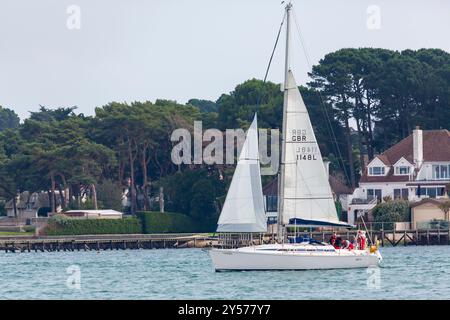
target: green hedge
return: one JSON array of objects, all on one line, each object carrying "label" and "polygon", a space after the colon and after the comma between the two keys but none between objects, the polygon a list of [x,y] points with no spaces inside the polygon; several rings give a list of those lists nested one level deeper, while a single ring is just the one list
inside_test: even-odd
[{"label": "green hedge", "polygon": [[57,215],[50,218],[47,226],[44,230],[45,235],[78,235],[101,234],[136,234],[143,233],[147,234],[156,233],[182,233],[211,232],[215,231],[216,227],[217,219],[213,218],[199,222],[186,215],[178,213],[142,212],[135,217],[131,217],[120,219],[82,219],[72,218],[62,215]]},{"label": "green hedge", "polygon": [[50,218],[47,226],[43,232],[48,235],[78,235],[101,234],[137,234],[142,233],[142,227],[139,219],[134,218],[112,219],[79,219],[66,217],[59,215]]},{"label": "green hedge", "polygon": [[372,212],[374,219],[376,229],[381,229],[381,222],[392,222],[383,224],[385,230],[393,230],[395,222],[401,222],[410,221],[410,203],[406,200],[393,200],[381,203],[376,205]]},{"label": "green hedge", "polygon": [[188,216],[178,213],[143,212],[137,214],[142,224],[144,233],[183,233],[206,232],[210,232],[215,231],[217,219],[212,219],[200,222],[197,221]]}]

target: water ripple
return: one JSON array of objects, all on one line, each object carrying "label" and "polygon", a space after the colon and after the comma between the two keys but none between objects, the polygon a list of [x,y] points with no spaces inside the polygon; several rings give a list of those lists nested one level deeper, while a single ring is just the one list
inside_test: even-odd
[{"label": "water ripple", "polygon": [[[385,265],[380,269],[379,288],[373,288],[367,285],[369,275],[366,269],[308,271],[262,272],[236,272],[214,273],[208,254],[198,249],[117,251],[88,252],[30,253],[20,254],[0,253],[0,299],[351,299],[356,296],[361,299],[450,299],[450,246],[431,247],[409,247],[381,248]],[[71,289],[66,284],[68,274],[66,270],[71,265],[79,265],[81,272],[81,290]]]}]

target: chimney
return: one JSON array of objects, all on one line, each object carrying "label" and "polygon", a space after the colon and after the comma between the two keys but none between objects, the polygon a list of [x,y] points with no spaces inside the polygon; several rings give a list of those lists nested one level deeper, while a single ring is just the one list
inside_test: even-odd
[{"label": "chimney", "polygon": [[327,160],[324,160],[323,162],[325,169],[327,177],[328,179],[329,177],[329,166],[331,162]]},{"label": "chimney", "polygon": [[416,168],[418,168],[422,165],[423,161],[423,132],[420,128],[419,126],[416,126],[415,130],[413,130],[413,158]]}]

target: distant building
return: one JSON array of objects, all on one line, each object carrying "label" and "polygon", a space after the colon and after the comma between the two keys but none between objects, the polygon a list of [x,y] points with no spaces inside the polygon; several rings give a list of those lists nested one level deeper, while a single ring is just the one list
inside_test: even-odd
[{"label": "distant building", "polygon": [[[49,197],[47,192],[35,192],[31,193],[26,191],[19,194],[15,200],[16,202],[16,215],[14,208],[14,199],[7,201],[5,205],[6,215],[9,217],[16,217],[21,220],[34,218],[41,217],[46,217],[51,210],[50,208]],[[61,207],[59,199],[57,199],[57,212],[61,212]]]},{"label": "distant building", "polygon": [[123,213],[113,210],[71,210],[63,213],[64,215],[75,218],[90,219],[122,219],[123,215]]},{"label": "distant building", "polygon": [[449,199],[438,199],[428,198],[415,203],[411,207],[411,227],[414,229],[423,229],[432,228],[434,229],[438,227],[431,224],[436,223],[440,223],[442,227],[448,227],[449,217],[445,215],[445,212],[439,208],[439,205],[447,201],[450,201]]},{"label": "distant building", "polygon": [[348,223],[354,223],[356,219],[374,208],[376,204],[383,201],[387,196],[391,199],[404,199],[414,202],[427,198],[439,199],[445,197],[450,180],[450,132],[446,130],[421,130],[418,126],[413,133],[370,161],[362,175],[358,187],[350,198],[350,202],[348,206]]}]

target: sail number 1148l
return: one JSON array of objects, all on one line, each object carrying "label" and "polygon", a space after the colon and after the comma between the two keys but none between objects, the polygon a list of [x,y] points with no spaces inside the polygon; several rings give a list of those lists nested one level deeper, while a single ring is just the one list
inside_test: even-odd
[{"label": "sail number 1148l", "polygon": [[297,147],[296,150],[296,155],[297,161],[302,160],[317,160],[319,152],[318,147],[314,146],[304,146],[300,147]]}]

